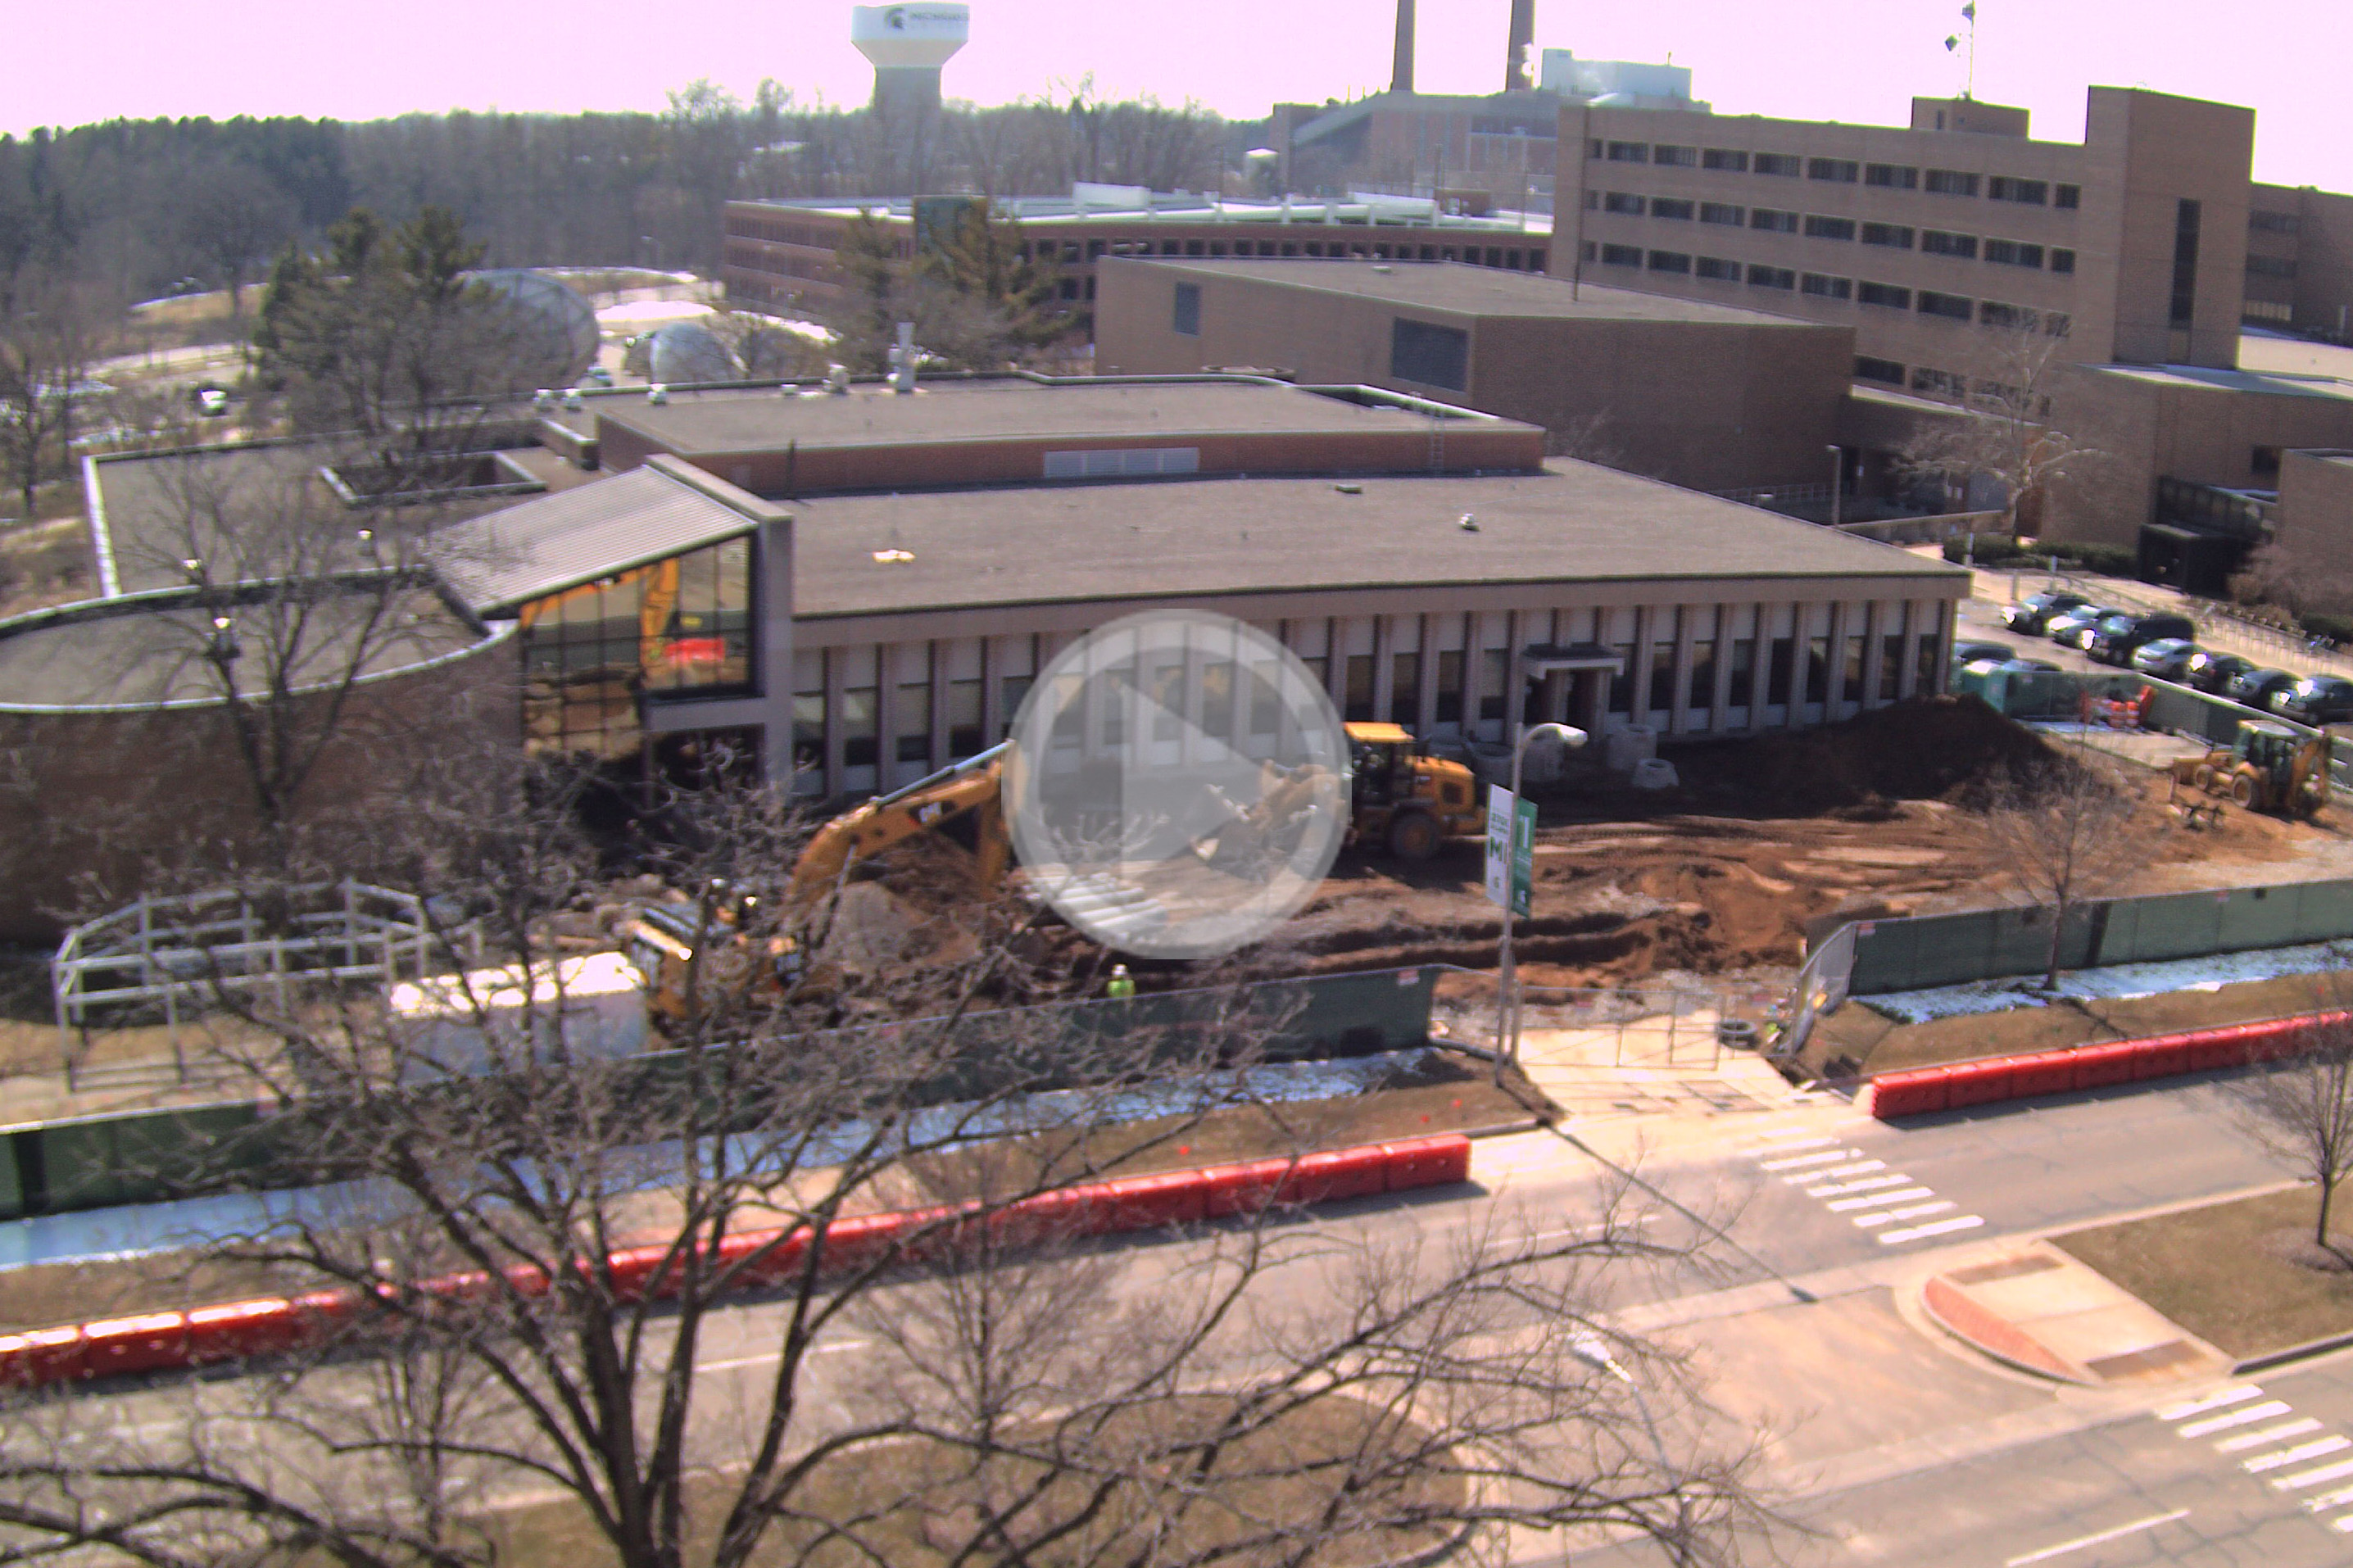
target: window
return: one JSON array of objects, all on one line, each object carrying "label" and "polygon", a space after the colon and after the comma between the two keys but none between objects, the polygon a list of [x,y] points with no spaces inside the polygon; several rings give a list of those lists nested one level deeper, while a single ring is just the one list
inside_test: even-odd
[{"label": "window", "polygon": [[1689,221],[1694,216],[1695,204],[1690,200],[1653,197],[1650,204],[1650,213],[1652,217]]},{"label": "window", "polygon": [[1851,300],[1852,292],[1852,280],[1848,279],[1807,273],[1801,279],[1801,291],[1810,295],[1842,300]]},{"label": "window", "polygon": [[1727,259],[1702,256],[1694,258],[1694,271],[1700,278],[1738,282],[1741,274],[1740,264]]},{"label": "window", "polygon": [[2246,259],[2246,271],[2252,275],[2293,279],[2297,274],[2297,263],[2293,259],[2251,255]]},{"label": "window", "polygon": [[2258,445],[2253,447],[2250,466],[2253,473],[2259,477],[2276,476],[2281,468],[2282,448],[2277,446]]},{"label": "window", "polygon": [[1905,381],[1905,366],[1900,363],[1867,356],[1857,356],[1854,363],[1855,378],[1901,387]]},{"label": "window", "polygon": [[2055,273],[2073,274],[2075,269],[2076,254],[2073,249],[2054,248],[2049,252],[2049,269]]},{"label": "window", "polygon": [[1651,673],[1649,706],[1652,711],[1664,712],[1671,710],[1673,701],[1675,654],[1675,645],[1671,641],[1662,640],[1654,644]]},{"label": "window", "polygon": [[2193,321],[2201,206],[2198,200],[2183,198],[2178,202],[2176,236],[2169,309],[2169,326],[2178,329],[2189,329]]},{"label": "window", "polygon": [[1702,164],[1705,169],[1736,172],[1747,172],[1749,165],[1749,154],[1744,150],[1705,149],[1702,156]]},{"label": "window", "polygon": [[1926,254],[1974,258],[1978,252],[1978,238],[1973,236],[1933,230],[1922,230],[1920,236],[1920,250]]},{"label": "window", "polygon": [[1481,673],[1479,716],[1482,721],[1497,721],[1505,718],[1505,699],[1504,690],[1508,673],[1509,654],[1503,650],[1485,650],[1480,655]]},{"label": "window", "polygon": [[1605,142],[1599,139],[1592,139],[1589,142],[1589,159],[1597,161],[1601,160],[1605,157]]},{"label": "window", "polygon": [[1644,200],[1640,195],[1612,192],[1606,195],[1602,203],[1604,210],[1614,213],[1640,216],[1645,211]]},{"label": "window", "polygon": [[1746,223],[1746,209],[1740,205],[1717,203],[1702,203],[1698,209],[1699,222],[1740,226]]},{"label": "window", "polygon": [[1345,722],[1374,721],[1375,661],[1372,655],[1351,655],[1345,658],[1344,668],[1343,714]]},{"label": "window", "polygon": [[1753,172],[1761,174],[1796,178],[1801,174],[1801,160],[1796,155],[1758,153],[1754,155],[1752,162]]},{"label": "window", "polygon": [[1608,142],[1607,155],[1608,161],[1632,163],[1647,163],[1649,159],[1649,148],[1646,143],[1614,142]]},{"label": "window", "polygon": [[1866,223],[1861,226],[1860,237],[1862,244],[1909,249],[1914,247],[1915,231],[1911,226],[1877,223]]},{"label": "window", "polygon": [[1690,675],[1687,689],[1687,705],[1689,709],[1706,710],[1713,706],[1716,669],[1715,642],[1713,638],[1694,640],[1691,651]]},{"label": "window", "polygon": [[1807,175],[1810,179],[1840,183],[1856,183],[1859,174],[1859,164],[1853,161],[1820,158],[1808,160]]},{"label": "window", "polygon": [[1728,683],[1728,701],[1730,705],[1744,708],[1748,705],[1753,692],[1757,647],[1756,638],[1734,638],[1731,649],[1731,667]]},{"label": "window", "polygon": [[2047,205],[2048,186],[2046,182],[2003,176],[1992,176],[1987,185],[1988,199],[2031,205]]},{"label": "window", "polygon": [[1792,691],[1795,659],[1795,643],[1793,638],[1785,637],[1772,639],[1767,668],[1767,686],[1766,700],[1768,705],[1780,706],[1789,702]]},{"label": "window", "polygon": [[1761,208],[1751,208],[1748,223],[1753,229],[1782,233],[1793,233],[1797,232],[1799,214]]},{"label": "window", "polygon": [[1649,252],[1647,261],[1649,269],[1665,272],[1688,274],[1691,270],[1692,258],[1687,254],[1653,249]]},{"label": "window", "polygon": [[2052,187],[2052,206],[2063,209],[2077,209],[2080,205],[2080,186],[2071,184],[2058,184]]},{"label": "window", "polygon": [[1899,310],[1909,310],[1911,303],[1911,290],[1906,288],[1865,281],[1858,285],[1856,297],[1861,303]]},{"label": "window", "polygon": [[871,767],[877,762],[876,721],[876,689],[871,685],[843,689],[839,727],[843,742],[843,763],[849,768]]},{"label": "window", "polygon": [[1198,283],[1179,282],[1174,287],[1173,330],[1177,334],[1197,337],[1200,336],[1200,314],[1201,294],[1200,287]]},{"label": "window", "polygon": [[1390,374],[1395,378],[1459,392],[1467,388],[1468,334],[1465,330],[1398,318],[1393,321]]},{"label": "window", "polygon": [[2286,302],[2247,300],[2242,305],[2242,321],[2262,324],[2285,324],[2293,322],[2293,305]]},{"label": "window", "polygon": [[1641,265],[1642,252],[1640,247],[1609,244],[1600,247],[1599,260],[1606,265],[1637,267]]},{"label": "window", "polygon": [[2042,246],[2000,239],[1987,239],[1984,249],[1985,258],[1988,262],[2041,269],[2045,253]]},{"label": "window", "polygon": [[1916,366],[1911,374],[1911,389],[1919,392],[1926,392],[1956,397],[1964,396],[1966,388],[1964,379],[1949,373]]},{"label": "window", "polygon": [[1609,699],[1609,710],[1623,713],[1631,711],[1632,675],[1634,644],[1627,643],[1614,644],[1611,650],[1617,659],[1617,668],[1611,674]]},{"label": "window", "polygon": [[1924,174],[1923,187],[1930,193],[1969,196],[1974,197],[1978,194],[1979,177],[1977,174],[1946,170],[1929,169]]},{"label": "window", "polygon": [[1654,164],[1684,167],[1695,167],[1698,162],[1698,149],[1687,146],[1657,145],[1652,150],[1651,160]]},{"label": "window", "polygon": [[2299,232],[2300,223],[2296,215],[2258,210],[2252,210],[2249,216],[2249,226],[2252,231],[2294,236]]},{"label": "window", "polygon": [[1785,290],[1795,289],[1796,277],[1792,269],[1757,265],[1747,267],[1746,281],[1751,286],[1769,288]]},{"label": "window", "polygon": [[1877,187],[1909,190],[1917,188],[1919,182],[1918,168],[1882,163],[1869,163],[1864,168],[1864,184]]},{"label": "window", "polygon": [[1916,295],[1916,309],[1919,313],[1968,321],[1974,313],[1974,302],[1967,298],[1924,289]]},{"label": "window", "polygon": [[931,747],[931,688],[927,682],[902,684],[897,689],[894,717],[897,732],[894,753],[897,763],[930,765],[933,761]]},{"label": "window", "polygon": [[950,681],[947,692],[947,712],[950,758],[962,758],[979,752],[985,745],[982,723],[983,683],[978,679]]},{"label": "window", "polygon": [[1804,234],[1810,237],[1851,241],[1855,237],[1856,225],[1854,220],[1810,215],[1804,218]]},{"label": "window", "polygon": [[[1398,652],[1392,655],[1392,688],[1389,721],[1418,730],[1423,721],[1420,707],[1421,656],[1417,652]],[[1213,736],[1219,731],[1205,724],[1204,728]]]},{"label": "window", "polygon": [[2041,326],[2041,312],[2031,308],[1988,300],[1979,303],[1978,319],[1981,324],[1999,328],[2025,331]]}]

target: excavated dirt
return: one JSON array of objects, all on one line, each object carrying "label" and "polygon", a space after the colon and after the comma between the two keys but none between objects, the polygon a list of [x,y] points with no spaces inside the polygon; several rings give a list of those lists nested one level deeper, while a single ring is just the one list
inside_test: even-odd
[{"label": "excavated dirt", "polygon": [[[1532,915],[1515,925],[1515,947],[1529,984],[1616,987],[1670,972],[1718,975],[1784,969],[1800,962],[1807,926],[1834,914],[1900,914],[1983,903],[2002,895],[2005,880],[1982,847],[1968,805],[2006,769],[2030,769],[2053,755],[2046,742],[1972,699],[1940,698],[1893,706],[1851,722],[1802,734],[1681,747],[1669,753],[1683,781],[1675,790],[1640,793],[1597,773],[1567,781],[1542,796]],[[1315,899],[1271,939],[1216,965],[1132,963],[1143,989],[1426,963],[1492,968],[1501,921],[1482,892],[1482,845],[1461,839],[1419,865],[1350,849]],[[911,847],[895,848],[881,882],[908,926],[894,950],[881,907],[856,910],[858,969],[952,961],[969,952],[971,880],[953,847]],[[2147,831],[2169,836],[2150,874],[2151,885],[2198,885],[2200,863],[2286,861],[2327,830],[2233,811],[2220,828],[2176,832],[2161,775],[2132,770],[2144,782]],[[1025,938],[1022,999],[1095,993],[1113,956],[1063,928]]]}]

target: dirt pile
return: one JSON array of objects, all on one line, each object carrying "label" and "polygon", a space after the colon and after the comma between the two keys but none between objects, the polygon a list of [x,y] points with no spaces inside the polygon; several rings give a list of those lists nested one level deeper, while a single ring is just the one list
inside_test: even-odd
[{"label": "dirt pile", "polygon": [[2053,754],[2044,740],[1972,697],[1941,696],[1894,704],[1841,723],[1792,735],[1778,735],[1678,749],[1672,755],[1687,791],[1714,804],[1737,797],[1744,814],[1801,816],[1869,805],[1878,800],[1954,800],[1978,789],[2006,770],[2030,769],[2048,763]]}]

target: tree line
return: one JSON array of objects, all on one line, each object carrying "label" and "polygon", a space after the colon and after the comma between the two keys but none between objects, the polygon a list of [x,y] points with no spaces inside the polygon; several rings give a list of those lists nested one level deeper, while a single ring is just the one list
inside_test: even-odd
[{"label": "tree line", "polygon": [[[904,195],[904,149],[865,109],[803,104],[769,81],[747,102],[700,81],[673,92],[661,113],[505,114],[457,111],[352,123],[302,118],[123,120],[0,137],[0,312],[37,276],[65,273],[127,301],[158,296],[187,279],[211,289],[249,285],[290,242],[314,244],[354,205],[401,222],[431,205],[457,214],[493,266],[640,265],[713,272],[720,258],[720,205],[730,197]],[[1057,193],[1077,179],[1172,188],[1216,188],[1258,127],[1226,122],[1193,105],[1102,101],[1084,81],[1051,98],[989,108],[949,104],[923,136],[925,188],[1006,195]]]}]

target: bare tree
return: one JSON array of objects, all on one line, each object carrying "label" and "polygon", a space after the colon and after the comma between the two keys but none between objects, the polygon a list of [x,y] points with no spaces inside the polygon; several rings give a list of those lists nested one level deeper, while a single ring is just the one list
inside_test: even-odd
[{"label": "bare tree", "polygon": [[[1163,1166],[1222,1116],[1282,1126],[1252,1088],[1266,1017],[1229,998],[1172,1030],[1072,1026],[1082,1015],[965,1011],[883,1029],[812,1033],[800,1024],[809,979],[748,986],[714,955],[659,1057],[621,1053],[544,946],[544,921],[592,885],[593,861],[568,816],[519,790],[484,787],[412,802],[407,887],[470,919],[507,975],[465,971],[452,927],[430,1006],[396,1013],[380,997],[300,981],[288,999],[226,990],[216,1001],[283,1047],[251,1057],[252,1089],[274,1100],[279,1170],[344,1194],[283,1203],[216,1253],[269,1274],[343,1331],[332,1356],[298,1355],[160,1399],[185,1420],[150,1431],[154,1397],[92,1394],[0,1423],[0,1536],[16,1561],[61,1560],[95,1544],[159,1565],[326,1559],[360,1568],[488,1563],[505,1536],[559,1527],[627,1568],[791,1562],[1324,1563],[1346,1544],[1423,1543],[1461,1531],[1605,1528],[1652,1536],[1680,1563],[1719,1563],[1757,1512],[1740,1451],[1653,1447],[1649,1418],[1572,1339],[1600,1331],[1597,1272],[1679,1260],[1607,1194],[1588,1231],[1539,1234],[1492,1215],[1449,1244],[1284,1226],[1271,1211],[1177,1241],[1150,1265],[1082,1253],[1035,1205],[1077,1183]],[[1672,1398],[1675,1363],[1617,1334],[1610,1342]],[[754,945],[789,915],[762,906],[735,913]],[[1001,931],[975,956],[965,994],[1006,953]],[[881,1207],[923,1216],[861,1234],[857,1216]]]},{"label": "bare tree", "polygon": [[2005,306],[2009,318],[1982,327],[1976,337],[1971,374],[1936,389],[1959,399],[1961,413],[1957,418],[1926,424],[1898,455],[1898,468],[1916,478],[1939,480],[1950,490],[1965,491],[1969,479],[1983,475],[2003,489],[2004,533],[2037,532],[2049,486],[2094,465],[2102,454],[2052,421],[2052,393],[2059,373],[2069,362],[2063,352],[2065,317]]},{"label": "bare tree", "polygon": [[1979,805],[1978,826],[1991,864],[2009,876],[2020,898],[2047,911],[2052,925],[2043,980],[2046,988],[2057,985],[2063,940],[2070,918],[2083,904],[2119,889],[2162,851],[2168,833],[2144,820],[2142,791],[2110,761],[2081,742],[2031,764],[2009,766],[1995,778]]},{"label": "bare tree", "polygon": [[35,514],[37,489],[44,479],[62,470],[70,456],[78,404],[93,366],[106,353],[121,319],[120,310],[96,289],[58,270],[18,280],[9,298],[0,303],[0,469],[17,490],[26,519]]},{"label": "bare tree", "polygon": [[2340,1253],[2330,1238],[2330,1220],[2336,1186],[2353,1172],[2353,1026],[2340,1009],[2334,1016],[2302,1031],[2290,1056],[2271,1063],[2232,1087],[2240,1115],[2268,1152],[2316,1184],[2317,1199],[2314,1244],[2327,1253]]}]

